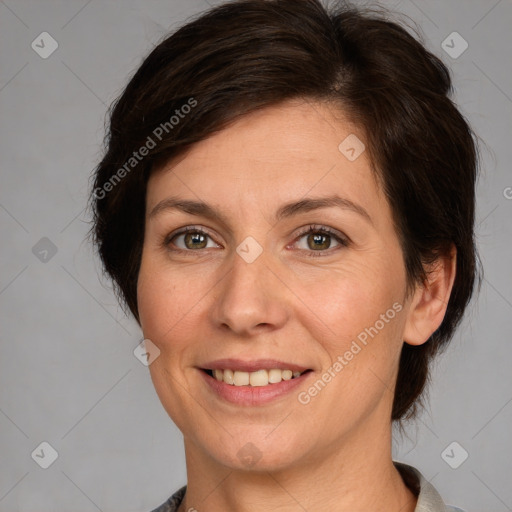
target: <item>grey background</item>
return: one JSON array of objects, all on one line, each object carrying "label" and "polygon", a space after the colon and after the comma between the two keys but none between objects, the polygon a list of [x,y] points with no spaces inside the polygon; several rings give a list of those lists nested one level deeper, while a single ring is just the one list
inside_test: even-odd
[{"label": "grey background", "polygon": [[[123,315],[105,279],[100,278],[99,265],[84,237],[88,228],[85,208],[89,176],[100,155],[106,106],[117,96],[145,54],[169,31],[210,4],[203,0],[100,1],[0,0],[0,170],[1,174],[0,205],[1,266],[0,273],[1,348],[0,371],[0,511],[144,511],[157,506],[186,481],[181,434],[167,416],[154,393],[147,369],[132,354],[142,335],[135,322]],[[395,444],[396,458],[416,465],[449,502],[472,511],[501,512],[512,510],[511,464],[512,388],[511,356],[512,352],[512,269],[512,188],[512,145],[511,0],[406,0],[382,3],[420,23],[428,47],[448,64],[454,73],[456,101],[484,143],[482,147],[482,174],[478,191],[478,242],[486,272],[481,293],[445,355],[435,364],[429,409]],[[48,31],[60,46],[48,59],[42,59],[30,46],[41,32]],[[58,452],[58,459],[46,470],[39,467],[30,455],[45,440]],[[449,57],[440,44],[455,30],[470,44],[459,58]],[[455,470],[440,455],[454,440],[470,454],[467,460]],[[451,459],[461,458],[462,450],[456,446]],[[47,237],[58,251],[53,253],[43,237]]]}]

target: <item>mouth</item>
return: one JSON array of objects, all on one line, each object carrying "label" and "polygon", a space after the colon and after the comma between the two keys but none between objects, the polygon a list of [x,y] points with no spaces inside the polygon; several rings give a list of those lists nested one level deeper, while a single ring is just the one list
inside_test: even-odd
[{"label": "mouth", "polygon": [[288,400],[293,390],[305,385],[310,376],[314,374],[314,369],[299,365],[271,359],[261,359],[250,361],[244,361],[237,359],[224,359],[206,363],[198,369],[208,390],[224,402],[228,402],[238,406],[261,406],[282,400]]},{"label": "mouth", "polygon": [[272,368],[268,369],[262,368],[252,372],[247,371],[227,369],[202,369],[202,371],[219,382],[238,387],[246,386],[247,387],[260,387],[278,384],[284,381],[289,381],[298,378],[307,373],[313,371],[310,369],[299,371],[294,371],[291,369]]}]

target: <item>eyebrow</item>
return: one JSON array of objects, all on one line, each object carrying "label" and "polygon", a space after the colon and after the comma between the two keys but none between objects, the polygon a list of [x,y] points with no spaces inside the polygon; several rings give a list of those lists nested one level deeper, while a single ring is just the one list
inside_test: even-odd
[{"label": "eyebrow", "polygon": [[[275,215],[275,221],[279,221],[300,214],[319,209],[336,207],[356,213],[373,225],[372,219],[367,211],[361,206],[348,199],[340,197],[336,195],[316,198],[307,198],[285,204],[279,208]],[[229,226],[229,221],[225,218],[223,214],[210,205],[205,202],[181,199],[173,197],[169,197],[161,201],[153,208],[149,214],[149,220],[166,211],[173,210],[178,210],[193,215],[206,217],[220,222]]]}]

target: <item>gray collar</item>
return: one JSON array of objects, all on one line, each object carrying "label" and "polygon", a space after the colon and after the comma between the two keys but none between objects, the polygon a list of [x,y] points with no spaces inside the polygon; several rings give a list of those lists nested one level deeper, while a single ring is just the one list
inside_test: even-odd
[{"label": "gray collar", "polygon": [[411,481],[412,478],[416,483],[416,487],[419,488],[418,501],[414,512],[450,512],[460,510],[446,505],[440,495],[431,483],[414,467],[394,461],[394,464],[400,472],[406,482]]}]

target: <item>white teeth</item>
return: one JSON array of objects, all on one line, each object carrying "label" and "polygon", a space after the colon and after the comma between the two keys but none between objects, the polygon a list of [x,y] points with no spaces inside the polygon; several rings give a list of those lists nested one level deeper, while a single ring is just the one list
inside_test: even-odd
[{"label": "white teeth", "polygon": [[283,380],[291,380],[293,375],[293,372],[290,370],[283,370],[282,372],[282,376]]},{"label": "white teeth", "polygon": [[283,380],[287,381],[300,376],[302,372],[292,372],[291,370],[271,369],[270,370],[262,369],[254,372],[234,371],[229,369],[221,370],[215,369],[217,370],[213,370],[213,377],[218,381],[222,381],[225,383],[236,386],[246,386],[250,385],[255,387],[264,386],[281,382]]},{"label": "white teeth", "polygon": [[235,371],[234,374],[234,385],[237,386],[249,385],[250,381],[250,377],[248,372],[239,371]]},{"label": "white teeth", "polygon": [[[223,381],[228,384],[233,385],[234,383],[234,372],[231,370],[224,370],[223,373]],[[222,374],[222,370],[220,370],[221,372]]]},{"label": "white teeth", "polygon": [[268,382],[271,383],[277,383],[281,382],[282,378],[282,373],[280,369],[270,369],[268,373]]},{"label": "white teeth", "polygon": [[251,372],[250,375],[250,385],[253,386],[264,386],[268,385],[269,381],[268,380],[268,374],[267,370],[262,369],[255,372]]}]

